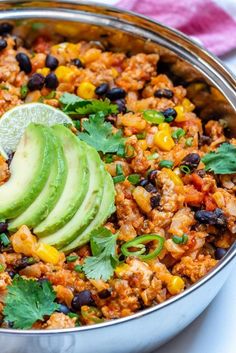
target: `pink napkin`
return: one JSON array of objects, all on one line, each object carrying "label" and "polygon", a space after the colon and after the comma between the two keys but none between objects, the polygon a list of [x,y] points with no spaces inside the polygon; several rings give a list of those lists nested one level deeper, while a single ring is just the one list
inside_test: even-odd
[{"label": "pink napkin", "polygon": [[[202,44],[204,46],[217,55],[221,55],[226,53],[233,49],[236,49],[236,20],[222,8],[216,4],[213,0],[120,0],[117,5],[120,8],[133,11],[144,15],[154,19],[162,23],[175,28],[199,40]],[[236,7],[236,0],[235,1],[235,5],[232,5]],[[222,1],[227,2],[227,0]]]}]

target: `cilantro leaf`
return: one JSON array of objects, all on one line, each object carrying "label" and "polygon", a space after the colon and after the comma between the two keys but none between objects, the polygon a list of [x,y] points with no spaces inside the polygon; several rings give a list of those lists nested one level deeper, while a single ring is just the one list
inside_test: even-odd
[{"label": "cilantro leaf", "polygon": [[113,275],[115,266],[117,265],[118,261],[116,254],[116,243],[117,235],[113,235],[107,228],[100,228],[94,232],[91,236],[91,248],[93,256],[87,257],[85,261],[83,266],[83,270],[86,276],[91,279],[102,279],[105,281],[109,279]]},{"label": "cilantro leaf", "polygon": [[78,133],[79,138],[93,147],[98,151],[105,153],[116,153],[124,143],[124,139],[122,136],[122,132],[120,131],[112,135],[112,124],[108,122],[105,122],[104,115],[102,114],[97,114],[95,115],[91,115],[89,120],[83,121],[83,127],[86,132]]},{"label": "cilantro leaf", "polygon": [[43,320],[45,315],[50,315],[54,312],[59,308],[58,304],[54,302],[56,296],[54,292],[51,284],[47,281],[40,283],[34,280],[26,280],[19,276],[18,276],[13,279],[12,285],[8,286],[8,292],[5,301],[5,306],[3,312],[5,316],[5,320],[13,322],[13,327],[21,329],[27,329],[31,328],[34,323],[38,320]]},{"label": "cilantro leaf", "polygon": [[118,111],[118,106],[115,104],[111,104],[109,100],[110,99],[100,100],[85,100],[74,94],[66,93],[64,93],[60,98],[60,102],[62,105],[62,109],[66,114],[73,115],[84,115],[95,114],[99,112],[104,112],[102,113],[106,116],[110,114],[116,114]]},{"label": "cilantro leaf", "polygon": [[216,151],[208,153],[201,159],[202,161],[205,165],[205,170],[208,171],[214,172],[216,174],[232,174],[236,173],[236,148],[234,145],[227,143],[223,143]]}]

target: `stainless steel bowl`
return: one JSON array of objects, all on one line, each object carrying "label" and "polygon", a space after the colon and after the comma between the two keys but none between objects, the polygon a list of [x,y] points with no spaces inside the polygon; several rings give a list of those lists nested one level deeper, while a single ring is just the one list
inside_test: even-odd
[{"label": "stainless steel bowl", "polygon": [[[177,81],[182,80],[187,87],[193,82],[204,82],[203,88],[194,99],[199,115],[203,119],[210,117],[226,119],[233,135],[236,133],[236,126],[235,122],[236,114],[236,82],[233,74],[228,71],[221,62],[201,47],[179,32],[143,17],[109,7],[89,5],[85,2],[69,1],[0,1],[0,21],[10,20],[16,24],[16,32],[24,36],[30,46],[30,38],[35,37],[32,28],[32,22],[42,22],[46,25],[43,31],[53,32],[60,38],[68,36],[70,40],[86,39],[98,41],[97,45],[103,45],[114,50],[123,50],[133,52],[156,52],[160,54],[162,63],[167,64],[173,79]],[[35,330],[27,331],[0,329],[0,345],[1,353],[128,353],[149,352],[171,339],[195,319],[207,306],[215,296],[226,280],[235,262],[236,244],[234,244],[227,254],[209,274],[181,294],[154,307],[139,312],[132,316],[101,324],[64,330],[44,331]]]}]

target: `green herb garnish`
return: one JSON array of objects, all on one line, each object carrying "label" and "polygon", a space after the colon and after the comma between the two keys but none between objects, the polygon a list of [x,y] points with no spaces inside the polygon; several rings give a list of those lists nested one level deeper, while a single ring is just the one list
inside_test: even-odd
[{"label": "green herb garnish", "polygon": [[216,174],[232,174],[236,173],[236,146],[233,145],[228,143],[223,143],[216,151],[205,154],[205,156],[201,159],[202,161],[205,165],[205,170],[208,171],[213,172]]},{"label": "green herb garnish", "polygon": [[102,100],[85,100],[73,94],[68,93],[64,93],[60,98],[59,100],[62,105],[62,109],[66,114],[71,115],[84,115],[95,114],[99,112],[103,112],[104,116],[106,116],[110,114],[114,114],[118,113],[118,106],[115,104],[111,104],[109,100],[108,99]]},{"label": "green herb garnish", "polygon": [[109,279],[113,274],[118,261],[116,253],[116,243],[117,235],[112,234],[111,231],[106,228],[100,228],[92,233],[90,240],[91,248],[93,256],[87,257],[84,263],[83,268],[85,275],[89,278],[99,280],[97,279],[101,279],[105,281]]},{"label": "green herb garnish", "polygon": [[53,301],[56,299],[56,295],[53,290],[52,285],[47,281],[40,282],[33,280],[26,280],[19,276],[15,276],[12,283],[8,288],[8,291],[5,300],[5,306],[3,312],[5,316],[5,320],[9,321],[13,323],[13,327],[17,329],[30,329],[35,322],[39,320],[44,320],[44,315],[50,315],[54,312],[59,309],[59,305]]},{"label": "green herb garnish", "polygon": [[83,141],[87,143],[93,147],[98,151],[105,153],[115,153],[119,151],[121,145],[124,145],[124,140],[121,130],[114,134],[112,132],[112,126],[109,122],[105,122],[105,116],[102,112],[94,115],[90,115],[90,119],[83,122],[83,126],[84,132],[78,133],[78,137]]}]

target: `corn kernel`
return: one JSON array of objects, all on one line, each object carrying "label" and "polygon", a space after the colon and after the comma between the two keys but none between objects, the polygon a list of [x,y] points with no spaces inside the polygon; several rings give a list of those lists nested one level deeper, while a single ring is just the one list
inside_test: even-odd
[{"label": "corn kernel", "polygon": [[51,263],[55,265],[59,262],[60,258],[60,254],[58,250],[52,246],[47,244],[41,243],[37,246],[35,253],[42,261],[49,263]]},{"label": "corn kernel", "polygon": [[11,237],[11,241],[13,248],[16,253],[21,253],[27,256],[33,256],[35,251],[35,248],[37,244],[37,240],[35,236],[31,233],[29,229],[26,225],[22,225],[18,231],[14,234]]},{"label": "corn kernel", "polygon": [[184,98],[182,102],[182,106],[183,106],[185,111],[188,112],[190,112],[194,110],[195,108],[194,104],[190,102],[192,101],[188,100],[190,99]]},{"label": "corn kernel", "polygon": [[94,48],[89,49],[86,53],[85,53],[83,57],[83,61],[86,63],[90,63],[96,61],[99,57],[101,54],[101,50]]},{"label": "corn kernel", "polygon": [[145,151],[147,148],[147,143],[145,139],[140,140],[138,141],[138,145],[140,146],[143,151]]},{"label": "corn kernel", "polygon": [[217,191],[218,192],[215,192],[212,196],[214,200],[219,208],[223,208],[225,206],[225,202],[223,194],[221,192]]},{"label": "corn kernel", "polygon": [[55,73],[59,81],[62,82],[68,83],[72,82],[73,79],[75,75],[75,71],[72,68],[61,65],[60,67],[59,65],[55,71]]},{"label": "corn kernel", "polygon": [[177,106],[174,108],[177,114],[176,119],[175,117],[175,122],[181,122],[186,121],[185,115],[184,112],[184,107],[182,105],[178,105],[180,106]]},{"label": "corn kernel", "polygon": [[169,177],[173,182],[176,186],[182,186],[183,184],[183,183],[180,177],[174,172],[172,170],[167,168],[164,168],[161,170],[167,173]]},{"label": "corn kernel", "polygon": [[96,86],[95,86],[89,82],[82,82],[79,86],[77,90],[77,95],[84,99],[92,99],[94,97],[95,93]]},{"label": "corn kernel", "polygon": [[124,263],[120,265],[115,268],[115,272],[117,276],[121,277],[123,274],[129,270],[129,265]]},{"label": "corn kernel", "polygon": [[47,76],[50,72],[50,69],[46,67],[40,69],[39,70],[38,68],[36,72],[43,75],[43,76]]},{"label": "corn kernel", "polygon": [[175,145],[175,143],[173,139],[167,130],[160,130],[162,131],[158,131],[154,136],[154,141],[155,145],[159,147],[161,150],[166,151],[170,151]]},{"label": "corn kernel", "polygon": [[117,78],[119,76],[119,72],[114,68],[111,68],[113,78]]},{"label": "corn kernel", "polygon": [[172,276],[169,281],[167,285],[167,288],[170,293],[170,294],[174,295],[178,294],[184,290],[185,283],[184,283],[183,279],[179,276]]},{"label": "corn kernel", "polygon": [[170,135],[171,133],[171,129],[169,124],[167,123],[161,123],[160,125],[159,123],[158,130],[163,131],[167,131]]},{"label": "corn kernel", "polygon": [[57,33],[61,34],[65,37],[69,36],[72,37],[73,37],[79,34],[80,31],[79,26],[78,26],[75,24],[70,24],[70,25],[67,23],[58,23],[55,28]]},{"label": "corn kernel", "polygon": [[144,187],[139,186],[134,189],[133,196],[138,205],[142,210],[143,212],[147,213],[151,211],[150,197],[151,197],[150,193],[143,188]]}]

